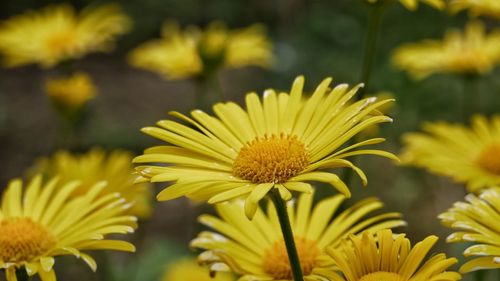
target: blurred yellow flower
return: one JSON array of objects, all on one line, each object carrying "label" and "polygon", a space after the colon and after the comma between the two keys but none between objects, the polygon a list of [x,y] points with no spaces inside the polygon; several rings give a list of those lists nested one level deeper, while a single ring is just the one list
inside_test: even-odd
[{"label": "blurred yellow flower", "polygon": [[408,133],[403,136],[404,148],[401,157],[402,163],[428,169],[434,173],[450,177],[459,182],[466,183],[468,190],[472,192],[477,192],[482,188],[500,184],[500,116],[492,117],[490,123],[484,116],[475,116],[472,120],[472,127],[468,128],[458,124],[449,124],[444,122],[430,123],[424,125],[424,133]]},{"label": "blurred yellow flower", "polygon": [[45,83],[45,92],[51,99],[54,102],[58,105],[63,107],[72,109],[81,107],[88,101],[94,98],[96,94],[96,89],[89,75],[82,72],[78,72],[68,77],[58,78],[49,78]]},{"label": "blurred yellow flower", "polygon": [[449,0],[449,9],[455,13],[464,10],[468,10],[472,16],[480,16],[482,15],[495,18],[500,19],[500,1],[496,0]]},{"label": "blurred yellow flower", "polygon": [[3,64],[8,67],[18,66],[33,63],[37,63],[44,67],[51,67],[64,60],[79,58],[90,52],[103,51],[109,51],[116,36],[124,33],[130,28],[130,21],[127,16],[123,14],[119,6],[114,4],[93,8],[87,8],[77,15],[71,6],[63,4],[56,6],[50,6],[38,11],[30,11],[12,18],[0,23],[0,51],[5,57]]},{"label": "blurred yellow flower", "polygon": [[132,205],[126,213],[136,215],[142,218],[150,217],[151,211],[151,198],[152,188],[149,184],[145,183],[134,185],[134,180],[136,176],[132,175],[134,170],[131,163],[132,159],[131,153],[124,151],[118,150],[107,152],[101,149],[95,148],[84,154],[72,154],[67,151],[60,151],[56,153],[50,158],[46,158],[40,159],[33,169],[37,173],[41,173],[49,177],[57,175],[64,181],[77,180],[83,183],[72,192],[72,196],[77,196],[88,193],[90,188],[98,182],[105,181],[109,184],[101,192],[100,196],[118,193]]},{"label": "blurred yellow flower", "polygon": [[164,274],[161,280],[164,281],[232,281],[237,280],[229,273],[222,272],[218,273],[212,278],[208,269],[197,264],[197,262],[193,259],[185,258],[180,260],[172,262],[166,269]]},{"label": "blurred yellow flower", "polygon": [[302,75],[294,80],[290,93],[276,93],[273,89],[266,90],[261,100],[255,92],[246,96],[246,111],[233,102],[219,103],[212,107],[217,117],[213,117],[200,110],[191,111],[191,118],[175,111],[170,114],[190,124],[186,125],[168,120],[162,120],[157,123],[159,127],[145,127],[142,132],[171,144],[147,149],[144,154],[134,159],[134,163],[155,163],[137,167],[143,181],[175,183],[159,193],[156,199],[164,201],[184,196],[212,203],[219,203],[241,196],[246,197],[245,210],[248,217],[252,217],[260,200],[274,187],[278,190],[283,200],[289,200],[293,197],[290,191],[311,192],[312,188],[308,181],[316,181],[328,183],[349,198],[350,190],[340,178],[329,169],[345,167],[353,169],[366,185],[366,177],[363,171],[344,158],[355,155],[370,154],[397,159],[393,154],[380,150],[358,148],[382,142],[383,138],[374,138],[343,147],[352,137],[372,125],[393,121],[389,117],[382,115],[370,116],[376,109],[392,100],[378,101],[374,98],[365,98],[351,104],[346,104],[356,93],[361,84],[351,89],[345,83],[330,89],[331,78],[324,79],[310,98],[302,99],[304,80]]},{"label": "blurred yellow flower", "polygon": [[455,272],[444,271],[458,261],[454,258],[447,258],[444,253],[434,254],[425,261],[425,257],[435,243],[439,238],[435,236],[429,236],[422,241],[418,243],[412,248],[409,239],[405,238],[405,234],[394,234],[388,229],[379,231],[374,235],[367,231],[358,236],[351,235],[350,240],[342,243],[341,248],[328,248],[328,254],[333,258],[343,274],[343,278],[334,272],[329,280],[336,281],[429,281],[435,280],[444,281],[453,281],[461,279],[461,275]]},{"label": "blurred yellow flower", "polygon": [[272,58],[271,44],[262,25],[253,25],[244,29],[228,30],[226,26],[219,22],[215,22],[209,25],[206,30],[202,31],[198,27],[191,26],[182,31],[177,24],[168,21],[164,26],[162,32],[162,38],[144,43],[132,51],[128,57],[128,61],[133,66],[161,74],[168,79],[178,79],[203,75],[223,67],[240,67],[248,65],[255,65],[263,67],[270,66]]},{"label": "blurred yellow flower", "polygon": [[[409,10],[413,11],[417,9],[419,1],[427,4],[437,9],[442,9],[446,6],[444,0],[399,0],[400,3]],[[387,1],[385,0],[365,0],[368,2],[374,4],[372,3],[377,3],[381,1]]]},{"label": "blurred yellow flower", "polygon": [[491,269],[500,268],[500,187],[495,187],[483,190],[478,197],[473,194],[469,194],[465,198],[467,202],[456,202],[453,207],[446,212],[438,215],[444,225],[458,231],[447,237],[447,242],[476,242],[476,244],[468,247],[463,254],[467,257],[473,256],[474,258],[463,264],[460,269],[460,272],[465,273],[482,269]]},{"label": "blurred yellow flower", "polygon": [[[210,215],[203,215],[199,217],[199,221],[218,232],[205,231],[200,233],[196,239],[191,242],[191,246],[206,250],[198,256],[198,261],[209,265],[211,271],[225,270],[230,269],[238,274],[243,275],[239,280],[292,280],[292,274],[277,215],[273,204],[269,202],[266,215],[259,207],[252,221],[245,217],[242,201],[231,203],[216,204],[216,209],[221,219]],[[337,247],[340,242],[350,234],[355,234],[365,230],[376,231],[381,229],[398,227],[406,225],[399,213],[387,213],[366,217],[370,213],[383,207],[382,203],[375,198],[366,199],[336,214],[341,203],[347,198],[341,194],[321,200],[313,207],[314,194],[300,194],[296,208],[292,200],[288,209],[300,261],[305,280],[326,280],[332,270],[336,268],[333,260],[326,255],[326,247]]]},{"label": "blurred yellow flower", "polygon": [[477,21],[474,21],[467,24],[464,34],[456,30],[448,31],[443,41],[431,40],[426,40],[420,43],[413,43],[404,45],[396,49],[392,58],[393,63],[398,67],[407,71],[414,79],[422,79],[432,74],[439,73],[478,74],[484,74],[490,72],[494,67],[500,63],[500,30],[495,30],[487,35],[483,24]]},{"label": "blurred yellow flower", "polygon": [[96,197],[105,187],[105,182],[98,183],[88,188],[88,192],[77,197],[68,196],[81,185],[77,181],[65,182],[56,177],[43,184],[40,176],[36,176],[27,186],[24,194],[21,180],[17,179],[11,181],[3,194],[0,213],[0,267],[5,272],[7,281],[16,281],[16,270],[25,270],[28,276],[38,275],[42,281],[52,281],[57,279],[53,267],[55,262],[54,257],[61,255],[72,255],[83,260],[95,271],[97,266],[93,258],[80,250],[114,250],[134,252],[135,248],[132,244],[121,240],[109,240],[104,237],[109,234],[126,233],[133,232],[136,225],[136,218],[132,216],[124,216],[122,210],[128,206],[117,194],[111,194],[101,197]]}]

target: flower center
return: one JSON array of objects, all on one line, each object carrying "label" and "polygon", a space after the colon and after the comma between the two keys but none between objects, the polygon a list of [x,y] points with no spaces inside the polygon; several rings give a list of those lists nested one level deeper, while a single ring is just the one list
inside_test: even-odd
[{"label": "flower center", "polygon": [[[285,244],[283,240],[281,240],[276,242],[267,250],[265,254],[263,267],[265,272],[272,276],[276,280],[292,280],[292,273]],[[298,254],[304,276],[310,275],[316,264],[315,258],[320,254],[315,242],[301,238],[296,238],[295,241]]]},{"label": "flower center", "polygon": [[488,146],[481,151],[477,160],[478,165],[489,172],[494,173],[492,174],[500,175],[500,143],[495,143]]},{"label": "flower center", "polygon": [[4,262],[12,262],[29,261],[51,249],[56,243],[54,236],[45,229],[47,228],[27,217],[16,217],[14,218],[8,218],[0,220],[0,259]]},{"label": "flower center", "polygon": [[359,281],[403,281],[403,278],[399,275],[395,273],[379,271],[379,272],[372,273],[365,275],[358,280]]},{"label": "flower center", "polygon": [[243,179],[251,181],[254,183],[283,183],[303,170],[309,162],[307,152],[303,143],[298,140],[296,136],[291,136],[286,134],[274,135],[257,138],[243,146],[240,150],[233,165],[233,174]]},{"label": "flower center", "polygon": [[71,55],[70,51],[73,51],[74,45],[75,37],[73,33],[69,31],[62,31],[59,33],[55,34],[47,40],[47,47],[50,54],[57,56],[62,56]]}]

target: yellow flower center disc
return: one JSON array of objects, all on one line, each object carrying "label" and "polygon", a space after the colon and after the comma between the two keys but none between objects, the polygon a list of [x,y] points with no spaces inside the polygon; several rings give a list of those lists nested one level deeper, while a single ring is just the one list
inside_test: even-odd
[{"label": "yellow flower center disc", "polygon": [[486,147],[480,154],[477,160],[477,162],[481,167],[489,172],[494,173],[492,174],[500,175],[500,143],[495,143]]},{"label": "yellow flower center disc", "polygon": [[[265,272],[272,276],[276,280],[292,280],[292,273],[285,244],[283,240],[281,240],[274,243],[272,247],[267,250],[264,259],[263,267]],[[305,276],[309,275],[312,271],[316,263],[315,260],[320,253],[314,241],[310,241],[302,238],[296,238],[295,241],[298,254],[301,265],[302,271]]]},{"label": "yellow flower center disc", "polygon": [[385,272],[382,271],[378,272],[372,273],[365,275],[358,280],[360,281],[404,281],[402,277],[399,275],[395,273],[389,272]]},{"label": "yellow flower center disc", "polygon": [[237,156],[233,165],[233,174],[243,179],[251,181],[254,183],[283,183],[303,170],[309,163],[306,149],[303,143],[298,140],[295,136],[290,136],[286,134],[282,134],[278,136],[273,134],[273,135],[255,139],[242,147]]},{"label": "yellow flower center disc", "polygon": [[54,246],[56,242],[54,236],[47,231],[45,227],[29,218],[25,217],[17,217],[0,220],[0,259],[4,262],[13,262],[28,261],[44,253]]}]

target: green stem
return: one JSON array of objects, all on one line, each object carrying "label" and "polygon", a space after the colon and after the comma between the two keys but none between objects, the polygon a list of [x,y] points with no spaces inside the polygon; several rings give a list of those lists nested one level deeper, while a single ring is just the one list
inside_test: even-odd
[{"label": "green stem", "polygon": [[197,86],[196,101],[196,106],[197,108],[205,111],[209,110],[214,103],[222,101],[223,95],[216,71],[199,77],[195,78],[196,88]]},{"label": "green stem", "polygon": [[294,281],[303,281],[303,275],[299,259],[289,218],[286,203],[282,199],[277,189],[273,188],[269,194],[271,199],[275,205],[285,244],[286,247]]},{"label": "green stem", "polygon": [[463,122],[467,122],[472,114],[479,109],[480,101],[479,93],[477,85],[477,77],[472,75],[464,75],[462,79],[463,81],[462,103],[462,107],[463,113],[462,111]]}]

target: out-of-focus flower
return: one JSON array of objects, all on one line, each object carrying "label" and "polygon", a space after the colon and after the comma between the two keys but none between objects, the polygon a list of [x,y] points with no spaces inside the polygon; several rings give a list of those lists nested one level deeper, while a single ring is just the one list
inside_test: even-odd
[{"label": "out-of-focus flower", "polygon": [[151,211],[151,206],[150,199],[152,191],[150,184],[144,183],[134,185],[134,180],[136,176],[132,175],[133,169],[131,162],[133,157],[129,152],[117,150],[108,153],[101,149],[95,148],[85,154],[80,155],[71,153],[67,151],[60,151],[56,153],[50,158],[46,158],[40,159],[33,169],[36,173],[41,173],[49,177],[58,175],[62,181],[78,180],[83,183],[79,187],[73,190],[72,196],[77,196],[88,193],[90,188],[98,182],[103,181],[108,182],[106,188],[102,189],[100,196],[107,196],[107,194],[112,194],[119,193],[128,203],[133,205],[126,212],[130,214],[136,215],[142,218],[150,217]]},{"label": "out-of-focus flower", "polygon": [[480,16],[482,15],[495,18],[500,19],[500,1],[496,0],[449,0],[448,6],[451,11],[455,13],[464,10],[468,10],[472,16]]},{"label": "out-of-focus flower", "polygon": [[81,107],[96,96],[96,89],[89,75],[82,72],[78,72],[68,77],[58,78],[49,78],[45,84],[45,91],[51,100],[59,106],[70,109],[76,109]]},{"label": "out-of-focus flower", "polygon": [[240,67],[248,65],[255,65],[263,67],[270,66],[272,59],[271,43],[265,34],[264,26],[254,25],[242,29],[228,30],[226,26],[219,22],[212,23],[203,31],[196,27],[191,26],[182,31],[176,23],[168,22],[163,26],[162,38],[144,43],[132,51],[129,55],[129,62],[133,66],[161,74],[168,79],[177,79],[189,77],[194,77],[210,73],[222,67]]},{"label": "out-of-focus flower", "polygon": [[[158,127],[143,127],[143,132],[171,144],[147,149],[144,154],[134,159],[134,163],[156,163],[137,167],[143,181],[175,183],[158,194],[158,200],[166,201],[182,196],[214,203],[224,202],[240,196],[246,198],[245,211],[250,219],[256,210],[259,201],[274,187],[278,190],[283,200],[289,200],[293,197],[290,191],[311,192],[312,188],[308,181],[327,182],[349,198],[350,190],[336,174],[326,169],[344,167],[352,168],[366,185],[366,177],[363,171],[344,158],[355,155],[372,154],[397,159],[392,153],[379,150],[357,148],[382,142],[383,138],[374,138],[340,148],[354,136],[368,127],[380,123],[393,121],[389,117],[382,115],[370,116],[376,109],[392,100],[378,101],[374,98],[366,98],[347,105],[361,85],[350,89],[345,83],[330,89],[331,78],[326,78],[318,87],[309,99],[302,99],[304,77],[298,77],[294,82],[290,93],[276,94],[274,90],[267,90],[261,100],[255,92],[246,96],[247,111],[233,102],[219,103],[212,107],[217,117],[213,117],[200,110],[191,111],[191,118],[174,111],[172,115],[186,122],[191,126],[168,120],[158,121]],[[169,166],[159,166],[160,162]]]},{"label": "out-of-focus flower", "polygon": [[133,252],[136,248],[126,241],[105,239],[105,235],[120,233],[124,234],[132,232],[136,226],[136,218],[132,216],[124,216],[122,210],[128,206],[117,194],[108,194],[102,197],[96,197],[105,187],[105,183],[101,182],[88,188],[88,192],[75,198],[69,195],[81,185],[76,181],[67,182],[54,178],[43,184],[40,176],[36,176],[28,185],[24,193],[21,180],[16,179],[10,182],[3,195],[0,213],[0,266],[4,271],[8,281],[16,281],[16,270],[25,270],[28,276],[39,275],[42,281],[57,280],[53,267],[55,262],[54,257],[61,255],[72,255],[83,260],[95,271],[97,266],[93,258],[81,250],[113,250]]},{"label": "out-of-focus flower", "polygon": [[424,125],[424,133],[409,133],[403,136],[404,148],[401,157],[402,163],[425,168],[434,173],[450,177],[459,182],[466,183],[468,190],[475,193],[482,188],[500,184],[500,116],[492,117],[490,123],[484,116],[474,116],[472,120],[472,127],[468,128],[458,124],[449,124],[444,122],[430,123]]},{"label": "out-of-focus flower", "polygon": [[392,58],[393,63],[398,67],[407,71],[414,79],[422,79],[432,74],[439,73],[478,74],[484,74],[490,72],[494,67],[500,63],[500,31],[496,30],[488,34],[485,33],[484,25],[477,21],[467,24],[464,34],[457,30],[448,31],[443,41],[431,40],[427,40],[420,43],[413,43],[404,45],[396,49]]},{"label": "out-of-focus flower", "polygon": [[492,188],[483,190],[478,197],[473,194],[468,194],[465,198],[467,202],[456,202],[453,207],[446,212],[438,215],[444,225],[458,231],[447,237],[447,242],[474,242],[477,243],[469,247],[463,252],[466,257],[475,257],[461,266],[460,272],[465,273],[482,269],[491,269],[500,268],[500,187],[494,187]]},{"label": "out-of-focus flower", "polygon": [[49,6],[39,11],[32,11],[19,15],[0,23],[0,51],[4,56],[3,64],[8,67],[18,66],[33,63],[37,63],[44,67],[51,67],[64,60],[79,58],[90,52],[107,51],[111,49],[114,40],[117,36],[126,32],[130,26],[130,20],[121,10],[119,6],[114,4],[93,8],[87,8],[77,15],[70,5]]},{"label": "out-of-focus flower", "polygon": [[[437,9],[442,9],[446,6],[444,0],[399,0],[400,3],[409,10],[413,11],[417,9],[419,1],[420,2],[422,2],[431,6]],[[374,4],[383,1],[396,1],[394,0],[365,0],[368,2]]]},{"label": "out-of-focus flower", "polygon": [[[229,269],[243,276],[241,280],[293,280],[287,253],[274,205],[269,201],[266,215],[259,207],[256,213],[254,219],[250,221],[245,217],[242,201],[237,202],[218,204],[216,208],[220,218],[209,215],[200,216],[199,221],[218,232],[205,231],[201,233],[191,242],[191,246],[207,250],[198,256],[199,262],[208,264],[212,272]],[[365,218],[371,212],[381,208],[383,204],[375,198],[365,199],[339,213],[335,214],[346,197],[341,194],[321,200],[313,207],[313,194],[301,194],[296,207],[290,203],[288,209],[291,219],[292,231],[295,237],[295,241],[305,280],[324,280],[335,267],[333,260],[326,255],[326,247],[337,247],[340,242],[350,234],[355,234],[365,230],[375,231],[386,228],[392,228],[406,225],[399,213],[387,213]]]},{"label": "out-of-focus flower", "polygon": [[161,280],[164,281],[232,281],[237,280],[229,273],[221,272],[217,274],[212,278],[209,271],[206,267],[201,266],[197,264],[196,260],[187,258],[172,262],[166,269],[164,274]]},{"label": "out-of-focus flower", "polygon": [[338,281],[429,281],[433,280],[448,281],[461,280],[461,275],[455,272],[444,271],[457,262],[457,258],[446,258],[446,255],[442,253],[436,254],[426,260],[424,258],[438,239],[438,237],[432,235],[417,244],[412,248],[409,239],[405,238],[405,234],[393,234],[391,230],[387,229],[379,231],[374,235],[367,231],[358,236],[351,235],[349,240],[343,242],[340,248],[328,248],[328,253],[334,260],[344,277],[342,277],[334,273],[329,280]]}]

